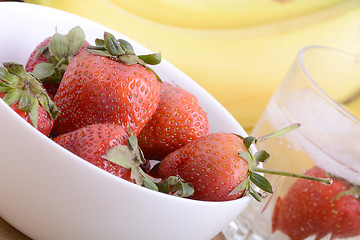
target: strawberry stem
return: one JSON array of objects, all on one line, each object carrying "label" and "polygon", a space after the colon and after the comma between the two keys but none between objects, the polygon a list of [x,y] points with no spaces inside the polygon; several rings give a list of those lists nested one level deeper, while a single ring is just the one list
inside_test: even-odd
[{"label": "strawberry stem", "polygon": [[255,143],[266,140],[281,136],[295,129],[300,127],[302,125],[299,123],[294,123],[296,124],[292,124],[284,128],[269,134],[259,137],[255,140]]},{"label": "strawberry stem", "polygon": [[267,173],[270,174],[284,176],[298,178],[314,181],[330,185],[334,181],[330,178],[319,178],[311,176],[294,173],[267,169],[257,167],[253,167],[251,170],[255,172]]},{"label": "strawberry stem", "polygon": [[3,98],[4,102],[10,105],[18,101],[18,108],[22,111],[29,113],[30,119],[33,126],[37,129],[38,119],[38,110],[41,105],[48,113],[54,121],[57,117],[59,112],[54,102],[50,98],[43,87],[39,80],[34,76],[30,73],[26,72],[24,66],[18,63],[10,62],[4,62],[2,67],[0,69],[0,92],[6,93]]},{"label": "strawberry stem", "polygon": [[239,156],[247,161],[249,165],[249,169],[248,178],[230,192],[229,194],[235,194],[241,191],[245,191],[245,194],[249,194],[254,197],[257,201],[261,201],[264,196],[260,194],[261,193],[256,191],[250,186],[253,184],[260,188],[263,191],[269,193],[273,193],[272,187],[270,182],[263,176],[256,173],[256,172],[297,178],[319,182],[325,184],[332,184],[333,180],[330,178],[319,178],[295,173],[266,169],[257,167],[258,164],[266,162],[270,158],[270,154],[263,150],[259,150],[253,155],[250,150],[250,146],[259,142],[281,136],[295,129],[299,128],[302,124],[296,123],[288,126],[284,128],[258,138],[253,136],[243,137],[239,135],[235,134],[237,136],[242,139],[247,151],[243,151],[238,153]]},{"label": "strawberry stem", "polygon": [[143,66],[148,70],[154,73],[159,82],[162,82],[159,76],[149,67],[146,65],[156,65],[160,63],[162,58],[161,53],[155,53],[144,55],[136,55],[132,46],[130,43],[123,39],[116,39],[115,36],[108,32],[104,32],[104,39],[96,39],[95,42],[96,46],[88,45],[85,50],[93,54],[107,57],[117,62],[127,65],[139,64]]},{"label": "strawberry stem", "polygon": [[175,196],[184,197],[188,197],[194,194],[194,188],[191,184],[184,182],[185,181],[179,177],[181,176],[171,176],[166,179],[155,178],[144,172],[144,171],[140,166],[146,162],[142,151],[138,144],[138,140],[133,134],[130,128],[128,126],[128,132],[129,136],[127,139],[127,145],[119,145],[109,149],[102,157],[103,158],[111,162],[121,166],[131,171],[131,177],[135,182],[136,184],[147,188],[156,191],[168,194]]},{"label": "strawberry stem", "polygon": [[82,29],[78,26],[71,29],[66,35],[62,35],[56,32],[51,38],[48,45],[39,48],[37,53],[36,58],[42,54],[47,60],[47,62],[42,62],[37,64],[32,72],[42,83],[46,82],[55,83],[59,83],[62,79],[68,65],[71,60],[77,53],[81,49],[85,42],[85,35]]}]

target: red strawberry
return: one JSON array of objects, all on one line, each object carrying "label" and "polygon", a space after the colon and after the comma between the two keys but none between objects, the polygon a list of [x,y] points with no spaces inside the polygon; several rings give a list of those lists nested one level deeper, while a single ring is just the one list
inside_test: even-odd
[{"label": "red strawberry", "polygon": [[206,114],[199,104],[198,99],[192,94],[185,90],[168,83],[162,83],[160,86],[160,102],[156,111],[150,120],[143,129],[138,137],[140,146],[143,151],[146,158],[149,159],[161,159],[175,150],[200,137],[208,134],[209,130],[209,126],[207,116]]},{"label": "red strawberry", "polygon": [[160,99],[160,91],[159,82],[155,74],[146,66],[144,61],[151,64],[155,56],[156,64],[160,61],[157,55],[136,56],[133,51],[129,43],[122,40],[116,40],[110,33],[105,33],[104,40],[96,39],[97,46],[89,46],[87,50],[82,52],[73,58],[66,71],[57,93],[54,98],[55,103],[58,105],[61,112],[54,126],[54,134],[57,135],[63,134],[91,124],[100,123],[112,123],[121,125],[125,128],[130,127],[134,135],[138,135],[155,111]]},{"label": "red strawberry", "polygon": [[[297,180],[292,186],[284,197],[279,197],[276,202],[272,219],[273,231],[279,230],[289,236],[291,240],[302,240],[310,236],[314,235],[318,240],[330,234],[331,239],[340,238],[348,238],[360,235],[360,202],[358,197],[360,192],[359,188],[351,185],[342,179],[332,177],[333,181],[332,185],[326,185],[316,182],[311,182],[301,179]],[[322,169],[315,166],[304,173],[311,176],[322,177],[327,177],[326,172]]]},{"label": "red strawberry", "polygon": [[[45,57],[45,54],[41,53],[44,51],[45,53],[49,53],[48,48],[48,47],[50,40],[53,37],[47,37],[35,47],[34,51],[31,53],[26,63],[25,67],[26,71],[31,72],[33,72],[34,69],[37,64],[42,63],[47,63],[49,62],[48,57]],[[46,48],[46,52],[45,50]]]},{"label": "red strawberry", "polygon": [[160,163],[158,172],[161,177],[178,176],[186,182],[194,186],[194,195],[190,197],[197,200],[214,201],[224,201],[237,199],[245,194],[249,194],[257,200],[261,202],[262,194],[253,188],[253,184],[265,192],[272,193],[272,187],[269,181],[257,172],[296,177],[331,184],[331,179],[327,178],[323,179],[305,175],[283,172],[261,168],[257,167],[259,163],[267,160],[270,156],[265,150],[259,150],[253,156],[249,148],[254,143],[282,135],[300,126],[295,124],[268,135],[258,138],[250,136],[244,138],[238,135],[230,133],[213,133],[199,138],[176,150],[164,158]]},{"label": "red strawberry", "polygon": [[169,177],[169,179],[162,181],[147,174],[142,170],[141,166],[146,163],[145,159],[142,154],[141,150],[138,146],[136,137],[132,135],[130,130],[130,136],[126,130],[122,127],[115,124],[101,123],[86,126],[77,130],[53,138],[53,141],[92,164],[116,176],[137,184],[154,190],[179,196],[187,196],[192,194],[193,189],[190,185],[183,183],[178,177]]},{"label": "red strawberry", "polygon": [[195,193],[191,198],[200,200],[217,201],[233,200],[242,196],[243,191],[230,195],[228,194],[232,191],[247,178],[249,171],[249,164],[245,159],[239,156],[239,152],[247,151],[242,139],[235,135],[230,133],[212,133],[198,139],[171,153],[162,160],[159,167],[159,173],[161,177],[175,176],[178,175],[186,182],[191,183],[194,187]]},{"label": "red strawberry", "polygon": [[75,27],[69,31],[67,35],[63,35],[56,33],[51,37],[47,38],[40,43],[30,55],[25,67],[26,71],[35,73],[34,74],[37,78],[43,82],[45,88],[48,92],[49,96],[53,98],[59,86],[59,84],[68,65],[74,55],[75,55],[85,48],[89,44],[85,40],[85,35],[80,27]]},{"label": "red strawberry", "polygon": [[111,148],[120,145],[125,145],[128,137],[127,131],[121,126],[113,124],[93,124],[95,125],[90,125],[72,132],[67,133],[54,138],[53,141],[54,141],[71,152],[98,167],[116,176],[123,178],[131,181],[130,172],[131,171],[117,164],[111,162],[101,157]]},{"label": "red strawberry", "polygon": [[0,68],[0,97],[14,110],[23,118],[41,132],[47,136],[49,136],[54,124],[54,120],[58,116],[58,111],[56,106],[50,98],[41,84],[34,76],[29,73],[27,73],[22,65],[8,62],[3,64],[4,67]]}]

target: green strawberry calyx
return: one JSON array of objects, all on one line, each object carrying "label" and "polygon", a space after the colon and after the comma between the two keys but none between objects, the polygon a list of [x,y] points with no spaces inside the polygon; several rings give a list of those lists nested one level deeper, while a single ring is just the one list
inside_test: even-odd
[{"label": "green strawberry calyx", "polygon": [[36,58],[42,54],[48,61],[36,65],[33,71],[33,73],[41,82],[59,83],[62,79],[68,65],[76,53],[80,50],[83,45],[85,41],[85,35],[81,27],[78,26],[71,29],[66,35],[62,35],[56,32],[51,38],[48,45],[40,47],[37,51]]},{"label": "green strawberry calyx", "polygon": [[342,191],[341,191],[331,200],[334,201],[344,196],[351,196],[359,200],[360,200],[360,186],[354,185],[350,183],[343,179],[340,179],[345,182],[350,186],[349,189]]},{"label": "green strawberry calyx", "polygon": [[301,126],[296,123],[272,133],[258,138],[251,136],[245,138],[239,135],[235,134],[236,135],[243,140],[244,144],[248,151],[243,151],[238,153],[239,156],[247,161],[249,165],[249,170],[246,179],[230,192],[229,194],[235,194],[242,191],[246,194],[250,194],[252,197],[258,201],[261,201],[266,195],[255,189],[253,185],[257,186],[258,188],[266,193],[273,193],[272,185],[266,178],[258,173],[264,173],[284,176],[305,179],[312,181],[320,182],[326,184],[332,184],[333,180],[330,178],[320,178],[294,173],[274,170],[258,167],[259,163],[264,163],[270,158],[270,154],[263,150],[259,150],[253,155],[250,150],[250,146],[258,142],[277,137],[287,133]]},{"label": "green strawberry calyx", "polygon": [[10,106],[18,101],[18,108],[23,111],[29,113],[30,119],[33,126],[37,129],[38,121],[38,116],[39,106],[42,106],[49,114],[54,121],[58,116],[59,112],[55,104],[48,95],[39,80],[30,73],[26,72],[23,65],[11,62],[5,62],[0,69],[0,92],[6,93],[2,100]]},{"label": "green strawberry calyx", "polygon": [[144,171],[141,167],[146,161],[142,151],[139,146],[137,138],[133,134],[129,127],[128,129],[129,135],[126,145],[119,145],[112,148],[107,151],[103,158],[109,161],[119,165],[131,171],[131,177],[135,182],[137,184],[146,188],[160,192],[176,196],[183,197],[188,197],[194,194],[194,189],[192,185],[183,181],[179,176],[171,176],[164,180],[159,178],[155,178],[144,172]]},{"label": "green strawberry calyx", "polygon": [[104,39],[95,39],[95,46],[89,45],[86,47],[86,51],[96,55],[108,57],[114,61],[127,65],[139,64],[143,66],[148,70],[154,73],[158,80],[161,82],[160,77],[147,65],[156,65],[160,63],[162,58],[160,53],[155,53],[144,55],[136,55],[132,46],[129,42],[123,39],[116,39],[115,36],[108,32],[104,32]]}]

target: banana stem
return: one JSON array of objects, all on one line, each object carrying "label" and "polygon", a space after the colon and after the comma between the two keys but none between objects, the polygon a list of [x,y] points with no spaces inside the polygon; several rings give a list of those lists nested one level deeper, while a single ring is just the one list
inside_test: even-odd
[{"label": "banana stem", "polygon": [[267,169],[255,167],[254,168],[253,166],[252,171],[257,172],[266,173],[276,175],[291,177],[304,179],[318,182],[330,185],[334,181],[330,178],[321,178],[305,175],[294,173],[280,171]]}]

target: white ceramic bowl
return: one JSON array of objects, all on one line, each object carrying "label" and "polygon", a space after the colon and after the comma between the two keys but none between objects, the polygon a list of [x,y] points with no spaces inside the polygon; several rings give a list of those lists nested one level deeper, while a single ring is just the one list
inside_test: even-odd
[{"label": "white ceramic bowl", "polygon": [[[159,240],[163,239],[198,240],[212,238],[244,209],[250,201],[249,197],[227,202],[207,202],[178,198],[146,189],[116,177],[88,163],[62,148],[41,134],[19,117],[4,102],[0,100],[0,216],[31,238],[38,240],[81,240],[118,239],[131,240],[142,239]],[[79,25],[85,31],[87,39],[92,45],[96,37],[102,37],[104,31],[109,31],[119,38],[127,39],[132,43],[137,53],[149,53],[146,48],[132,41],[119,33],[99,24],[72,14],[46,7],[24,3],[0,2],[0,62],[12,61],[24,64],[31,51],[45,38],[54,34],[56,27],[58,32],[64,34],[73,27]],[[162,79],[173,82],[195,94],[208,114],[211,131],[235,132],[246,136],[245,132],[239,124],[217,101],[195,82],[164,59],[161,64],[153,68]]]}]

